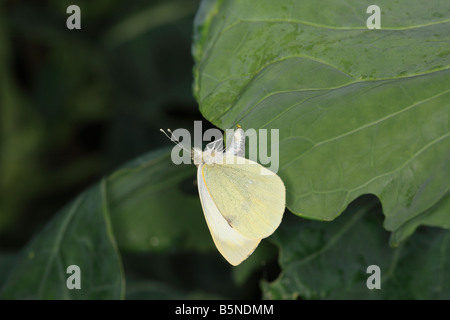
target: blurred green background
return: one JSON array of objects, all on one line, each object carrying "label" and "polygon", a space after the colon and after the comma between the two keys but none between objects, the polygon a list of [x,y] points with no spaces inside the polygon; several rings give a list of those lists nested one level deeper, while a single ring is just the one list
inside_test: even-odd
[{"label": "blurred green background", "polygon": [[[129,0],[63,1],[59,0],[43,1],[1,0],[0,9],[0,228],[0,271],[5,269],[16,252],[20,251],[33,236],[39,233],[54,214],[88,187],[125,162],[159,147],[171,145],[170,141],[159,132],[159,128],[191,127],[194,120],[203,120],[192,94],[192,69],[194,64],[191,54],[193,20],[199,4],[198,0],[159,1]],[[216,263],[201,269],[199,278],[183,279],[176,267],[183,263],[194,269],[199,266],[189,264],[187,254],[161,255],[123,254],[127,280],[127,296],[131,298],[160,298],[187,297],[184,293],[201,289],[212,292],[209,297],[257,298],[261,296],[258,286],[259,275],[251,279],[247,289],[235,293],[235,286],[230,280],[232,269],[214,256]],[[67,7],[74,4],[81,8],[81,30],[68,30],[66,26]],[[140,295],[139,286],[144,287],[147,281],[157,281],[155,289]],[[129,287],[128,279],[139,279],[137,288]],[[211,289],[211,278],[224,286]],[[173,283],[182,293],[176,293],[170,288]],[[223,282],[217,278],[217,274],[223,275]],[[211,125],[204,121],[204,129]]]},{"label": "blurred green background", "polygon": [[[0,244],[2,250],[15,250],[21,248],[33,233],[37,232],[53,214],[91,184],[126,161],[160,146],[167,146],[170,141],[159,132],[159,128],[176,128],[202,119],[191,91],[193,61],[191,55],[192,22],[199,1],[7,1],[2,0],[0,19],[0,104],[1,108],[0,217]],[[66,25],[66,7],[76,3],[81,9],[82,30],[67,30]]]}]

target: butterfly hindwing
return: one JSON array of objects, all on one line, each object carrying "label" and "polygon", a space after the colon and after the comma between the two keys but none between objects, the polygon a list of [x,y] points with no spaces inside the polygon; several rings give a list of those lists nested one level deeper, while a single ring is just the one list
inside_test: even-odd
[{"label": "butterfly hindwing", "polygon": [[233,157],[232,161],[225,161],[202,166],[202,178],[204,181],[212,200],[220,213],[228,224],[236,231],[245,238],[256,240],[264,238],[272,234],[279,225],[281,221],[285,206],[285,188],[281,179],[274,173],[255,162],[248,159],[230,155],[226,155],[227,158]]}]

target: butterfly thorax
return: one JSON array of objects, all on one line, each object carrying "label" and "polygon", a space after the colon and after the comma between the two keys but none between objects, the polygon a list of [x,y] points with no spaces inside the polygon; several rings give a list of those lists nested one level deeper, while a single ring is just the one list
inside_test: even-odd
[{"label": "butterfly thorax", "polygon": [[225,154],[221,151],[212,148],[208,148],[204,151],[198,148],[193,148],[192,151],[191,156],[194,163],[197,167],[201,164],[208,164],[223,163],[223,159]]}]

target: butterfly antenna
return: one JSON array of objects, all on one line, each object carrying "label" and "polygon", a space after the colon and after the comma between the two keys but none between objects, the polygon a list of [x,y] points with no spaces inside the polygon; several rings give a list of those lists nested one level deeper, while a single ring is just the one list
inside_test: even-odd
[{"label": "butterfly antenna", "polygon": [[174,136],[173,132],[169,129],[166,130],[170,133],[170,137],[163,129],[160,129],[161,132],[173,142],[177,145],[181,147],[184,150],[190,153],[191,151],[184,147],[180,141]]}]

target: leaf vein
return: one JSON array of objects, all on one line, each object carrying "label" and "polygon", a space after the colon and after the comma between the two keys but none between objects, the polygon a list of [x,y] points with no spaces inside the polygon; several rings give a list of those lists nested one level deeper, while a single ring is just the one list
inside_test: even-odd
[{"label": "leaf vein", "polygon": [[423,104],[446,94],[450,91],[450,89],[436,95],[420,101],[407,107],[400,110],[377,120],[366,124],[362,126],[337,136],[320,142],[316,144],[310,149],[304,153],[293,159],[283,166],[280,170],[283,170],[294,163],[300,159],[312,150],[317,147],[324,144],[337,140],[365,129],[394,117],[405,112]]}]

